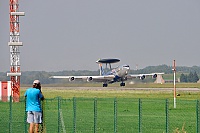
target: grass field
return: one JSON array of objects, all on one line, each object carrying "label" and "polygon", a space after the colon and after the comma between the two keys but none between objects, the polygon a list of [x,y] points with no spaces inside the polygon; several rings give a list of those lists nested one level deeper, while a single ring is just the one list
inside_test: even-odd
[{"label": "grass field", "polygon": [[[200,92],[181,91],[177,92],[181,95],[177,97],[177,109],[173,108],[173,91],[137,90],[126,90],[126,88],[122,89],[115,84],[110,87],[114,89],[94,89],[91,84],[83,84],[87,89],[75,89],[81,85],[78,85],[71,84],[63,86],[68,89],[61,88],[60,84],[59,87],[43,85],[42,91],[46,98],[45,103],[45,115],[46,131],[49,133],[54,133],[60,131],[83,133],[93,132],[106,133],[114,132],[116,130],[120,133],[139,132],[139,130],[144,133],[159,133],[168,132],[172,133],[185,132],[192,133],[196,132],[199,128],[197,121],[199,112],[197,114],[197,100],[200,96]],[[24,111],[24,105],[23,101],[19,103],[13,103],[12,113],[13,117],[12,128],[18,129],[17,132],[22,132],[24,129],[24,113],[19,113]],[[5,103],[0,103],[1,110],[0,115],[0,125],[6,125],[7,116],[9,119],[9,112],[4,110],[9,110],[9,105]],[[173,84],[144,84],[133,86],[136,88],[160,88],[173,88]],[[176,84],[181,88],[198,88],[199,84]],[[29,85],[21,87],[20,95],[22,96]],[[0,126],[0,129],[7,131],[8,126]],[[95,88],[101,86],[100,84],[95,84]],[[72,85],[74,89],[69,89]],[[59,100],[58,96],[63,98]],[[58,120],[62,118],[62,122]],[[95,99],[97,100],[95,105]],[[128,84],[126,87],[129,88]]]},{"label": "grass field", "polygon": [[[114,132],[116,127],[117,132],[122,133],[138,132],[139,128],[143,133],[147,133],[151,132],[156,133],[161,133],[166,132],[166,128],[171,133],[176,130],[182,132],[182,130],[190,133],[195,133],[197,128],[196,105],[196,100],[177,100],[177,107],[175,110],[173,107],[173,101],[169,99],[168,112],[166,117],[166,99],[141,99],[141,103],[139,103],[139,99],[135,98],[116,98],[116,105],[113,98],[97,98],[97,103],[95,107],[94,102],[94,98],[76,98],[75,100],[70,98],[66,99],[61,99],[53,98],[51,99],[46,99],[44,113],[46,129],[47,133],[51,133],[62,132],[64,129],[68,132],[88,133],[95,131],[101,133],[107,133]],[[0,102],[1,111],[0,116],[0,130],[4,132],[8,132],[9,126],[9,115],[12,114],[12,118],[11,127],[13,132],[24,132],[25,129],[27,129],[28,125],[24,124],[25,113],[24,112],[24,102],[22,101],[19,103],[13,103],[12,108],[12,113],[10,113],[9,108],[9,104],[3,103]],[[168,119],[168,125],[166,125],[166,119]],[[61,117],[63,121],[59,121]],[[96,124],[96,128],[94,128]]]},{"label": "grass field", "polygon": [[[172,88],[174,87],[172,83],[170,84],[127,84],[122,90],[119,86],[119,84],[113,84],[106,88],[101,88],[101,84],[90,84],[84,83],[86,84],[75,84],[55,85],[43,85],[42,90],[42,91],[46,98],[52,98],[60,96],[60,97],[65,98],[81,97],[88,98],[96,98],[94,97],[101,98],[116,98],[114,97],[121,98],[141,98],[164,99],[168,98],[169,99],[173,99],[173,91],[154,91],[153,88]],[[176,93],[181,95],[176,99],[191,100],[199,99],[200,96],[200,92],[176,91],[178,92]],[[200,88],[200,84],[194,83],[179,83],[175,85],[178,88]],[[20,95],[23,96],[23,95],[25,91],[28,87],[31,87],[31,85],[23,85],[25,86],[21,87]],[[130,90],[125,88],[152,88],[152,90],[139,90],[141,91],[135,90]],[[84,87],[89,89],[76,89],[76,87]],[[100,89],[96,89],[92,87],[100,87]],[[64,87],[63,88],[65,89],[58,89],[60,88]],[[72,88],[73,89],[68,89],[68,88]],[[113,89],[108,89],[111,88]]]}]

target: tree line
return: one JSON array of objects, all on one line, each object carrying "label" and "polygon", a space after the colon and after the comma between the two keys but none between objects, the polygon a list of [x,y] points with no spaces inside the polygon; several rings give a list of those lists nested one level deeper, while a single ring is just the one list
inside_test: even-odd
[{"label": "tree line", "polygon": [[191,71],[189,74],[184,74],[182,73],[180,77],[180,82],[193,82],[194,83],[198,81],[199,79],[199,78],[196,72],[192,73]]},{"label": "tree line", "polygon": [[[22,84],[32,84],[33,80],[38,79],[44,84],[50,84],[63,83],[70,82],[66,79],[51,79],[48,77],[55,75],[63,75],[61,76],[68,75],[73,75],[75,76],[80,75],[84,76],[85,75],[99,75],[99,70],[94,71],[84,70],[76,70],[78,71],[72,70],[64,70],[62,71],[55,72],[37,71],[23,71],[21,72],[22,74],[20,78],[21,85]],[[182,73],[180,79],[181,82],[195,82],[198,78],[199,73],[200,75],[200,67],[198,66],[188,67],[182,66],[178,66],[177,65],[176,70],[178,73]],[[149,73],[160,72],[158,73],[163,72],[166,74],[171,74],[173,73],[172,68],[172,66],[163,65],[159,65],[157,66],[149,66],[142,69],[134,70],[130,70],[130,74]],[[11,77],[7,77],[7,72],[0,72],[0,81],[9,81]]]}]

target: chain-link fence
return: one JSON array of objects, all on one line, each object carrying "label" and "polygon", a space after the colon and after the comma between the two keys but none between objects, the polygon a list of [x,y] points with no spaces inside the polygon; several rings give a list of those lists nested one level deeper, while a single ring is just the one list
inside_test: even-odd
[{"label": "chain-link fence", "polygon": [[[113,132],[126,133],[135,133],[139,132],[148,133],[179,133],[183,132],[192,133],[200,133],[200,123],[199,119],[200,115],[200,104],[198,100],[177,100],[177,106],[175,109],[173,105],[173,100],[169,99],[141,99],[119,98],[81,98],[63,99],[58,97],[51,99],[45,99],[42,104],[43,108],[44,122],[40,127],[46,133],[67,133],[65,132],[80,133],[80,132],[87,133],[91,132],[98,133],[109,133]],[[0,133],[27,133],[29,126],[26,122],[25,99],[21,97],[20,102],[0,102]]]}]

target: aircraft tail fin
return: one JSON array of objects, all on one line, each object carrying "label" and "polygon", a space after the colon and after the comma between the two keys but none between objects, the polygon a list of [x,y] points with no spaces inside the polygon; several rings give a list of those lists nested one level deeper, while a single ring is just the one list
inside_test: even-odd
[{"label": "aircraft tail fin", "polygon": [[100,72],[100,76],[104,75],[104,71],[101,63],[99,65]]}]

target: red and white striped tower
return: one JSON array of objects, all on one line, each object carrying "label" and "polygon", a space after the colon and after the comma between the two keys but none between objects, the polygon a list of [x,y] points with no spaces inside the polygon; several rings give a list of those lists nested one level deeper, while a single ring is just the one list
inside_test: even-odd
[{"label": "red and white striped tower", "polygon": [[20,39],[19,21],[19,16],[23,16],[26,14],[23,12],[19,12],[19,7],[18,0],[10,0],[9,6],[10,8],[10,42],[8,42],[8,44],[10,48],[10,73],[7,73],[7,76],[10,76],[11,84],[11,93],[14,102],[19,102],[20,94],[20,78],[21,74],[20,69],[20,58],[19,53],[20,55],[19,47],[24,45],[20,42],[19,37]]},{"label": "red and white striped tower", "polygon": [[176,64],[174,59],[173,64],[173,69],[172,69],[174,72],[174,108],[176,108]]}]

